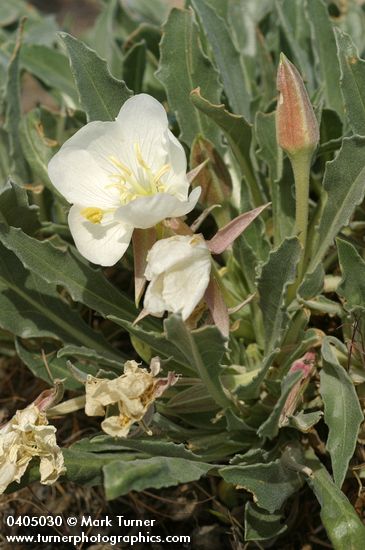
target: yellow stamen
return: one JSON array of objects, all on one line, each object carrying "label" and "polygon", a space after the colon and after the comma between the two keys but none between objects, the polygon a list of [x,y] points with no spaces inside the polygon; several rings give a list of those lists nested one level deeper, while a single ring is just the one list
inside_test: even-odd
[{"label": "yellow stamen", "polygon": [[160,168],[154,177],[152,181],[152,185],[154,185],[158,184],[161,177],[171,169],[171,165],[167,164],[165,164]]},{"label": "yellow stamen", "polygon": [[137,159],[138,162],[142,168],[149,172],[151,170],[150,168],[145,161],[142,156],[142,153],[140,147],[138,143],[135,143],[134,146],[135,152]]},{"label": "yellow stamen", "polygon": [[82,210],[81,211],[81,215],[89,221],[94,224],[98,224],[102,221],[103,215],[104,213],[102,209],[95,207],[87,207]]},{"label": "yellow stamen", "polygon": [[112,164],[124,172],[129,176],[133,175],[132,174],[131,170],[123,163],[120,160],[113,156],[109,156],[109,159]]}]

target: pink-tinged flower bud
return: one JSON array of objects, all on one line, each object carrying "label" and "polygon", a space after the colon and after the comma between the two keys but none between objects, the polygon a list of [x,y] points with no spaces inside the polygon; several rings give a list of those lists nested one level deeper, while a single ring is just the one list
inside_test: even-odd
[{"label": "pink-tinged flower bud", "polygon": [[307,351],[304,356],[293,362],[290,368],[289,373],[301,372],[302,376],[291,390],[288,396],[279,420],[279,427],[284,426],[288,423],[289,417],[293,415],[308,384],[315,366],[316,354],[312,351]]},{"label": "pink-tinged flower bud", "polygon": [[277,141],[280,147],[290,156],[305,152],[312,153],[318,145],[319,139],[319,130],[318,123],[311,104],[301,76],[295,66],[281,53],[280,60],[277,76],[277,88],[280,92],[278,102],[276,116],[276,123]]}]

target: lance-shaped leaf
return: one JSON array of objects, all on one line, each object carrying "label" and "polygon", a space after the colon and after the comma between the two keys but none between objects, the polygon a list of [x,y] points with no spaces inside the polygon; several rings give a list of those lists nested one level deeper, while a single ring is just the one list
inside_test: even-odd
[{"label": "lance-shaped leaf", "polygon": [[[85,304],[103,315],[114,315],[132,321],[136,318],[137,311],[132,300],[113,286],[100,271],[94,269],[78,255],[75,249],[61,250],[54,247],[50,241],[40,241],[30,237],[18,229],[12,227],[8,228],[0,225],[0,239],[9,249],[14,251],[25,267],[45,281],[51,283],[64,286],[74,300]],[[146,326],[152,328],[157,327],[155,322],[148,320]]]},{"label": "lance-shaped leaf", "polygon": [[195,10],[198,14],[213,51],[216,63],[222,79],[226,95],[234,113],[244,115],[247,120],[251,119],[250,106],[251,97],[250,92],[251,82],[244,67],[243,60],[232,39],[232,33],[226,24],[223,18],[220,17],[215,9],[203,0],[193,0],[193,5]]},{"label": "lance-shaped leaf", "polygon": [[256,139],[260,148],[257,152],[258,156],[265,161],[269,168],[271,178],[273,182],[279,179],[282,169],[282,155],[278,147],[276,136],[276,124],[275,120],[276,116],[275,112],[267,113],[257,112],[255,120],[255,133]]},{"label": "lance-shaped leaf", "polygon": [[335,28],[335,33],[341,72],[341,91],[343,96],[346,109],[346,115],[354,132],[365,136],[365,61],[359,58],[357,49],[349,35]]},{"label": "lance-shaped leaf", "polygon": [[44,134],[38,110],[35,110],[22,117],[19,128],[19,135],[25,157],[31,169],[34,181],[40,182],[50,189],[56,197],[64,203],[66,202],[62,196],[55,188],[51,182],[48,175],[47,166],[54,152],[54,146],[58,144],[55,142],[51,144],[47,140]]},{"label": "lance-shaped leaf", "polygon": [[365,137],[354,136],[350,138],[344,138],[342,146],[338,154],[333,161],[327,163],[324,177],[323,186],[327,194],[323,211],[315,239],[315,252],[310,262],[309,271],[314,271],[316,267],[320,263],[342,227],[348,224],[356,207],[363,199],[365,192]]},{"label": "lance-shaped leaf", "polygon": [[268,207],[270,202],[251,211],[241,214],[216,233],[213,238],[207,241],[208,248],[212,254],[220,254],[230,246],[234,241],[252,222],[264,209]]},{"label": "lance-shaped leaf", "polygon": [[159,488],[172,486],[200,479],[205,474],[212,469],[212,465],[188,460],[183,458],[167,457],[156,457],[146,459],[137,459],[132,462],[127,462],[122,459],[107,465],[103,468],[104,476],[104,483],[107,499],[113,499],[128,493],[133,490],[140,491],[149,488],[159,489]]},{"label": "lance-shaped leaf", "polygon": [[226,340],[216,327],[205,327],[194,331],[190,331],[183,322],[180,317],[173,315],[166,320],[164,324],[168,340],[176,346],[186,359],[186,363],[194,369],[206,386],[208,392],[218,405],[225,408],[231,404],[231,403],[222,385],[220,378],[222,371],[221,362],[226,350],[225,344]]},{"label": "lance-shaped leaf", "polygon": [[288,286],[295,281],[296,269],[299,260],[301,248],[296,237],[292,237],[284,240],[281,245],[277,249],[270,253],[268,261],[264,265],[258,281],[258,288],[260,296],[260,306],[262,311],[266,337],[265,341],[267,353],[273,350],[280,342],[284,334],[288,324],[288,315],[285,309],[285,300]]},{"label": "lance-shaped leaf", "polygon": [[259,206],[263,201],[261,189],[257,181],[250,157],[250,152],[252,136],[252,126],[242,116],[230,113],[223,104],[215,104],[208,100],[201,89],[198,87],[191,92],[190,96],[191,100],[195,107],[204,113],[210,118],[222,129],[225,134],[232,151],[236,158],[251,190],[255,206]]},{"label": "lance-shaped leaf", "polygon": [[305,464],[312,469],[312,475],[307,478],[307,482],[315,494],[321,506],[321,518],[325,528],[335,550],[342,550],[346,548],[350,550],[357,550],[363,548],[365,537],[365,527],[351,504],[342,491],[333,482],[328,472],[315,455],[313,451],[311,450],[306,453],[308,457]]},{"label": "lance-shaped leaf", "polygon": [[342,279],[340,284],[337,289],[337,293],[341,296],[345,298],[346,302],[345,307],[348,311],[352,312],[359,311],[363,312],[365,309],[365,262],[352,244],[339,238],[336,240],[339,257],[339,259],[342,275]]},{"label": "lance-shaped leaf", "polygon": [[24,232],[33,234],[40,229],[39,214],[39,208],[35,205],[29,205],[28,196],[26,190],[10,180],[0,187],[0,223],[21,227]]},{"label": "lance-shaped leaf", "polygon": [[285,417],[285,410],[290,394],[300,381],[302,377],[302,375],[299,371],[289,373],[282,381],[281,386],[281,394],[271,413],[265,422],[260,427],[257,432],[260,437],[272,439],[277,436],[279,431],[281,418]]},{"label": "lance-shaped leaf", "polygon": [[283,514],[279,512],[275,513],[269,513],[250,501],[247,501],[245,508],[245,541],[257,541],[273,539],[286,531],[288,527],[284,521]]},{"label": "lance-shaped leaf", "polygon": [[[209,207],[213,205],[223,205],[231,195],[232,189],[232,181],[228,169],[219,153],[211,142],[205,139],[201,136],[197,136],[192,145],[190,160],[192,168],[202,166],[196,183],[193,187],[197,185],[201,186],[202,190],[199,200],[200,204],[205,207]],[[219,224],[219,216],[225,213],[225,209],[221,209],[214,212],[218,219],[216,219]]]},{"label": "lance-shaped leaf", "polygon": [[313,62],[308,51],[307,44],[310,38],[310,30],[304,15],[303,7],[304,2],[288,0],[275,0],[275,7],[277,14],[277,18],[286,41],[290,49],[294,62],[304,76],[311,90],[315,87]]},{"label": "lance-shaped leaf", "polygon": [[113,121],[116,117],[122,105],[132,94],[123,81],[116,80],[110,73],[106,62],[98,56],[96,52],[88,47],[82,42],[66,33],[59,33],[68,51],[72,71],[79,94],[81,106],[85,111],[89,121],[99,120],[100,121]]},{"label": "lance-shaped leaf", "polygon": [[313,48],[319,62],[320,82],[324,84],[324,94],[327,106],[335,111],[341,116],[343,115],[343,104],[339,86],[340,74],[340,70],[337,58],[336,44],[333,26],[328,14],[328,9],[326,3],[321,0],[306,0],[306,9],[308,18],[312,33],[312,40]]},{"label": "lance-shaped leaf", "polygon": [[220,469],[219,472],[222,476],[224,480],[248,491],[253,493],[255,502],[262,508],[272,513],[280,509],[284,502],[302,486],[302,480],[298,472],[288,468],[281,458],[274,461],[263,464],[242,465],[228,466]]},{"label": "lance-shaped leaf", "polygon": [[56,50],[40,44],[24,44],[21,49],[20,56],[20,60],[21,66],[37,78],[47,86],[54,89],[57,94],[61,94],[65,101],[67,106],[74,109],[79,107],[78,97],[73,78],[68,61],[67,56]]},{"label": "lance-shaped leaf", "polygon": [[202,50],[199,35],[199,29],[194,19],[194,15],[192,11],[173,9],[170,13],[169,17],[163,28],[163,37],[160,45],[161,53],[160,65],[156,76],[165,86],[170,107],[176,114],[181,132],[181,139],[190,146],[196,135],[200,134],[209,139],[215,144],[219,143],[219,132],[214,123],[198,112],[190,102],[190,92],[199,85],[204,95],[216,104],[219,100],[221,88],[219,81],[218,74]]},{"label": "lance-shaped leaf", "polygon": [[15,46],[7,68],[5,88],[5,100],[6,104],[5,115],[5,124],[4,126],[8,133],[12,173],[17,176],[23,181],[27,180],[28,173],[26,164],[22,152],[18,129],[21,118],[20,75],[19,58],[23,34],[23,29],[25,20],[22,20],[19,27]]},{"label": "lance-shaped leaf", "polygon": [[341,488],[347,472],[349,462],[353,455],[360,426],[364,419],[361,407],[352,381],[346,370],[340,365],[330,344],[337,340],[326,337],[323,342],[322,346],[323,368],[321,372],[321,382],[320,391],[324,404],[324,419],[329,429],[329,433],[326,446],[331,456],[333,474],[336,485]]},{"label": "lance-shaped leaf", "polygon": [[[109,346],[102,336],[91,329],[74,310],[69,307],[60,297],[55,284],[45,282],[40,276],[25,269],[15,254],[0,244],[1,253],[0,266],[0,286],[1,292],[0,303],[0,326],[5,329],[22,338],[41,337],[55,338],[70,344],[84,345],[88,347],[107,351]],[[110,349],[110,354],[114,352]]]},{"label": "lance-shaped leaf", "polygon": [[[53,379],[59,378],[64,380],[64,385],[66,389],[75,390],[79,390],[84,387],[80,382],[70,375],[70,372],[66,364],[67,358],[57,356],[55,349],[48,345],[43,344],[44,357],[40,349],[29,349],[22,343],[20,339],[15,338],[15,348],[18,356],[34,375],[48,383],[50,383],[49,369]],[[87,366],[84,364],[78,364],[78,368],[82,367],[84,371],[95,376],[101,367],[88,363]],[[45,360],[48,363],[46,368]]]}]

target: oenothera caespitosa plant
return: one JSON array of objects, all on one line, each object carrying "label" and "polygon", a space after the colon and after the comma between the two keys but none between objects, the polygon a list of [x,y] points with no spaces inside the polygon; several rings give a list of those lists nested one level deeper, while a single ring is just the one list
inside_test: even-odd
[{"label": "oenothera caespitosa plant", "polygon": [[[350,500],[365,476],[362,457],[364,376],[364,254],[365,129],[364,86],[365,16],[362,4],[348,1],[347,8],[321,0],[271,2],[192,0],[187,9],[146,10],[144,2],[106,2],[96,30],[80,40],[62,32],[56,44],[55,28],[34,10],[17,37],[14,29],[22,10],[8,12],[0,33],[0,75],[3,81],[0,154],[0,349],[4,357],[17,355],[33,374],[49,383],[51,377],[63,379],[66,399],[46,411],[48,419],[62,417],[67,432],[77,425],[75,418],[86,426],[88,438],[58,430],[58,445],[64,458],[64,478],[80,483],[103,483],[108,499],[130,492],[196,481],[211,471],[221,484],[218,498],[228,509],[231,494],[239,508],[241,527],[234,535],[242,541],[283,547],[301,522],[301,499],[312,498],[299,490],[306,482],[319,500],[323,525],[334,548],[363,547],[364,529]],[[38,417],[29,424],[33,455],[24,448],[24,440],[17,436],[11,476],[4,474],[13,447],[0,447],[1,488],[20,478],[18,456],[23,453],[30,476],[40,478],[41,443],[34,443]],[[24,70],[44,86],[50,107],[22,108],[19,90],[26,85]],[[41,428],[51,430],[50,447],[56,454],[55,433],[41,412]],[[62,467],[60,461],[49,479],[55,480]]]}]

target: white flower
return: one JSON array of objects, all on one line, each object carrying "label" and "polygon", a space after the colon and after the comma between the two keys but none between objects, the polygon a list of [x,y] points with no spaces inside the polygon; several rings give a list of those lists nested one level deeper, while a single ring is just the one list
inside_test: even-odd
[{"label": "white flower", "polygon": [[106,407],[117,403],[119,414],[108,416],[101,424],[103,431],[112,436],[121,437],[126,437],[133,423],[142,420],[153,401],[163,393],[166,389],[177,381],[177,377],[173,373],[169,373],[167,378],[155,378],[160,369],[159,361],[155,359],[151,362],[150,371],[139,367],[135,361],[127,361],[124,366],[124,374],[116,379],[99,379],[89,375],[85,385],[86,397],[85,413],[89,416],[104,416]]},{"label": "white flower", "polygon": [[151,281],[147,289],[144,300],[144,309],[151,314],[161,316],[165,310],[175,313],[181,313],[183,321],[189,317],[204,295],[209,283],[211,267],[211,256],[208,248],[204,240],[200,235],[188,236],[177,236],[160,240],[154,244],[148,254],[145,275],[146,279]]},{"label": "white flower", "polygon": [[14,481],[19,482],[33,457],[39,457],[40,465],[41,483],[48,485],[54,483],[61,474],[65,471],[63,454],[57,444],[55,435],[56,427],[49,425],[45,414],[41,412],[36,405],[32,404],[26,408],[16,412],[15,416],[5,425],[0,430],[0,495]]},{"label": "white flower", "polygon": [[148,94],[140,94],[131,98],[124,103],[115,122],[92,122],[87,124],[65,143],[49,163],[48,170],[50,178],[55,187],[72,205],[68,218],[70,229],[80,253],[89,260],[100,265],[113,265],[126,251],[134,228],[150,228],[165,218],[182,216],[193,209],[200,195],[200,188],[195,188],[188,197],[189,184],[186,174],[186,156],[182,146],[168,128],[167,115],[161,104]]}]

